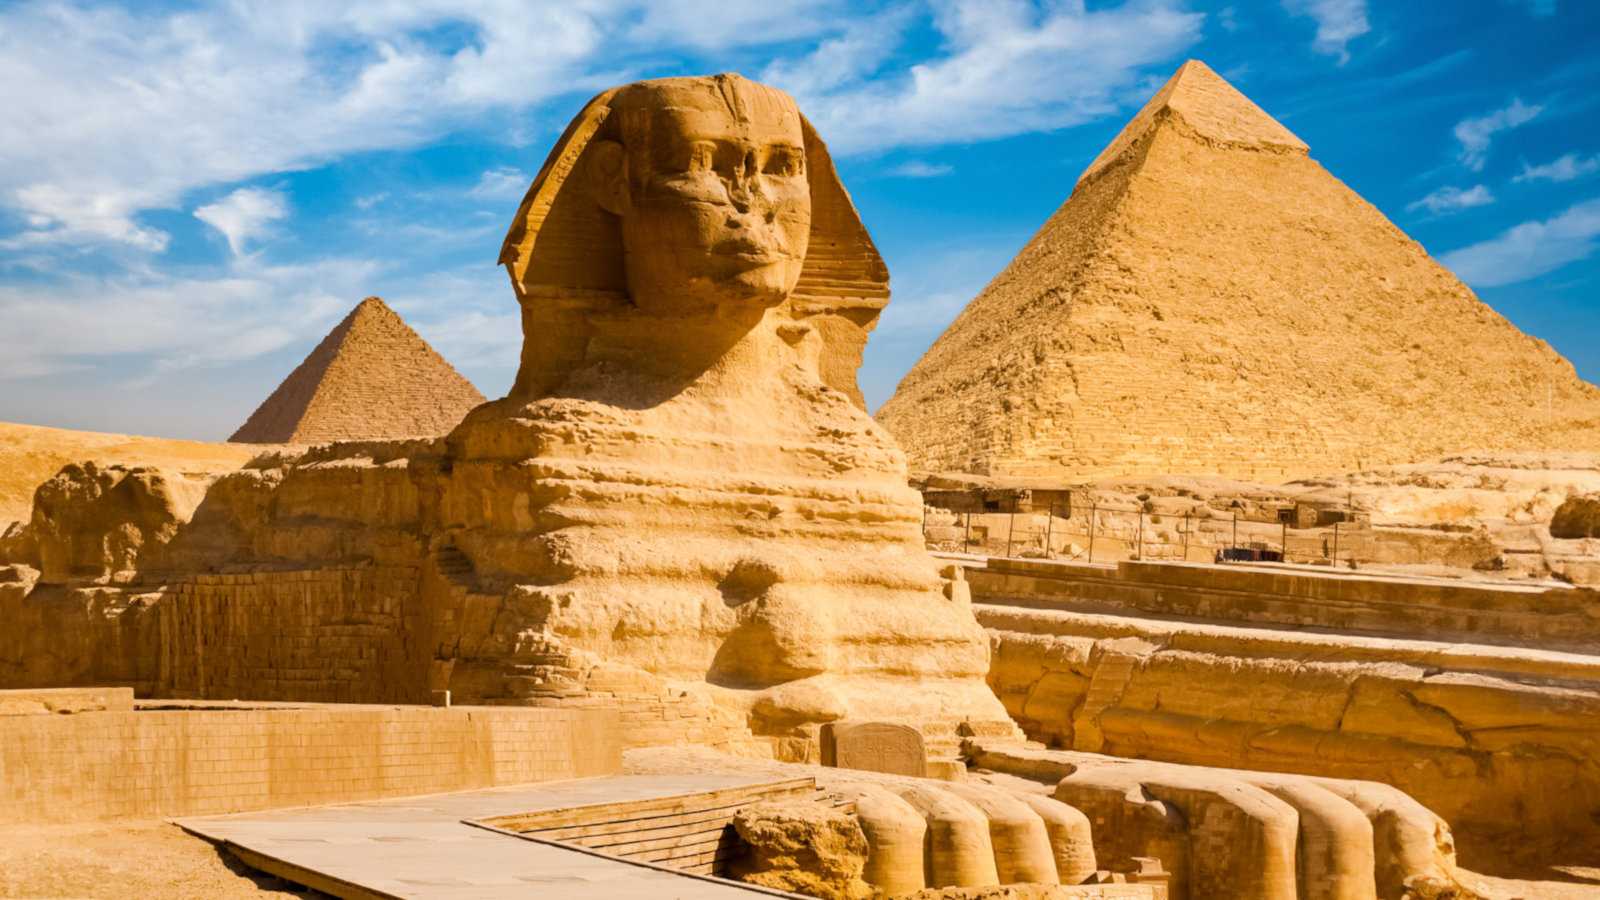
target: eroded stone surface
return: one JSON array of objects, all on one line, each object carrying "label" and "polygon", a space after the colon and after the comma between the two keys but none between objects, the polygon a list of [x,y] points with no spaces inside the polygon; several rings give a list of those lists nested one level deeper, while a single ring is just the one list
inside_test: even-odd
[{"label": "eroded stone surface", "polygon": [[927,752],[922,733],[908,726],[881,722],[835,722],[824,726],[823,763],[843,768],[922,777],[927,774]]},{"label": "eroded stone surface", "polygon": [[1496,313],[1387,219],[1309,157],[1305,145],[1198,61],[1188,62],[1090,167],[1066,202],[929,349],[878,413],[921,471],[1072,478],[1205,472],[1254,479],[1347,471],[1477,449],[1593,449],[1600,441],[1600,389],[1578,378],[1570,362]]},{"label": "eroded stone surface", "polygon": [[874,896],[871,887],[861,877],[867,861],[868,842],[860,824],[851,814],[811,801],[760,803],[740,811],[733,819],[733,826],[750,851],[729,865],[731,876],[743,881],[830,900],[857,900]]}]

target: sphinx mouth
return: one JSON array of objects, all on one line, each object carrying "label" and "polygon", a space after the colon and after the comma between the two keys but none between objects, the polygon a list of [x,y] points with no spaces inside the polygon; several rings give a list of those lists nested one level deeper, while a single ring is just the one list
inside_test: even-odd
[{"label": "sphinx mouth", "polygon": [[784,256],[773,248],[747,238],[742,237],[723,240],[716,243],[711,247],[711,252],[717,256],[729,257],[753,263],[766,263],[778,261]]}]

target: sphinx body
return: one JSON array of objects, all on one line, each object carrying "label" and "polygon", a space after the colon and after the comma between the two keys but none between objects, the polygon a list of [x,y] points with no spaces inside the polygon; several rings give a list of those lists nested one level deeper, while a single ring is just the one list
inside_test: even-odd
[{"label": "sphinx body", "polygon": [[653,739],[694,739],[700,719],[755,748],[814,758],[819,725],[845,716],[890,719],[947,730],[962,722],[989,733],[1014,730],[985,681],[989,647],[954,567],[945,578],[922,547],[920,497],[906,484],[904,456],[864,411],[854,380],[867,333],[887,300],[887,274],[835,173],[824,146],[787,95],[731,75],[638,83],[601,94],[586,106],[558,143],[520,208],[502,254],[524,318],[523,361],[511,395],[477,408],[445,439],[339,444],[263,459],[214,483],[188,523],[169,539],[144,542],[134,581],[144,597],[158,596],[161,671],[140,673],[151,693],[279,699],[423,702],[447,689],[456,703],[589,703],[657,693],[684,701],[661,715],[683,733],[649,732]]},{"label": "sphinx body", "polygon": [[[527,349],[513,395],[478,409],[448,438],[449,473],[442,476],[440,524],[483,580],[511,584],[508,622],[485,657],[455,661],[451,690],[485,698],[560,688],[524,678],[511,660],[558,645],[591,664],[628,665],[662,678],[706,684],[718,701],[739,708],[757,734],[802,736],[821,722],[845,716],[1007,722],[984,683],[989,653],[960,583],[943,581],[922,547],[919,496],[906,485],[903,455],[859,405],[853,378],[866,330],[886,299],[886,276],[820,145],[786,94],[732,76],[639,83],[598,97],[573,126],[588,142],[575,148],[571,130],[528,195],[503,255],[523,307]],[[566,243],[581,237],[622,257],[571,253]]]}]

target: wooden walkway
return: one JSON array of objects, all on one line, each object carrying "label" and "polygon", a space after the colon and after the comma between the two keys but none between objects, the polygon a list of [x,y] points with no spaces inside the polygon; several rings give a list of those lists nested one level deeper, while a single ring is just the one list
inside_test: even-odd
[{"label": "wooden walkway", "polygon": [[544,897],[578,900],[663,900],[793,895],[724,880],[701,877],[645,863],[623,861],[576,848],[568,848],[476,825],[472,822],[589,805],[648,801],[694,793],[735,789],[770,783],[770,779],[733,775],[678,775],[674,776],[619,776],[322,807],[279,810],[176,820],[185,830],[220,844],[254,868],[342,898],[461,898]]}]

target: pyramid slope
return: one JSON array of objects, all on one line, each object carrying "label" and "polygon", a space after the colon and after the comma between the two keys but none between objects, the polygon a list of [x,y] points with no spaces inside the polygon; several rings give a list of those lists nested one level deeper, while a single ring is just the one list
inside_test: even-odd
[{"label": "pyramid slope", "polygon": [[914,468],[1056,480],[1175,473],[1266,479],[1355,469],[1477,449],[1575,449],[1600,446],[1600,389],[1579,380],[1569,362],[1498,315],[1375,209],[1304,154],[1284,145],[1221,141],[1199,132],[1170,101],[1185,86],[1172,84],[1164,109],[1111,159],[1098,163],[1016,259],[967,308],[909,373],[877,417],[905,446]]},{"label": "pyramid slope", "polygon": [[330,441],[432,436],[449,432],[468,411],[485,400],[480,393],[379,298],[368,297],[355,307],[320,343],[229,439],[239,443],[313,443]]}]

